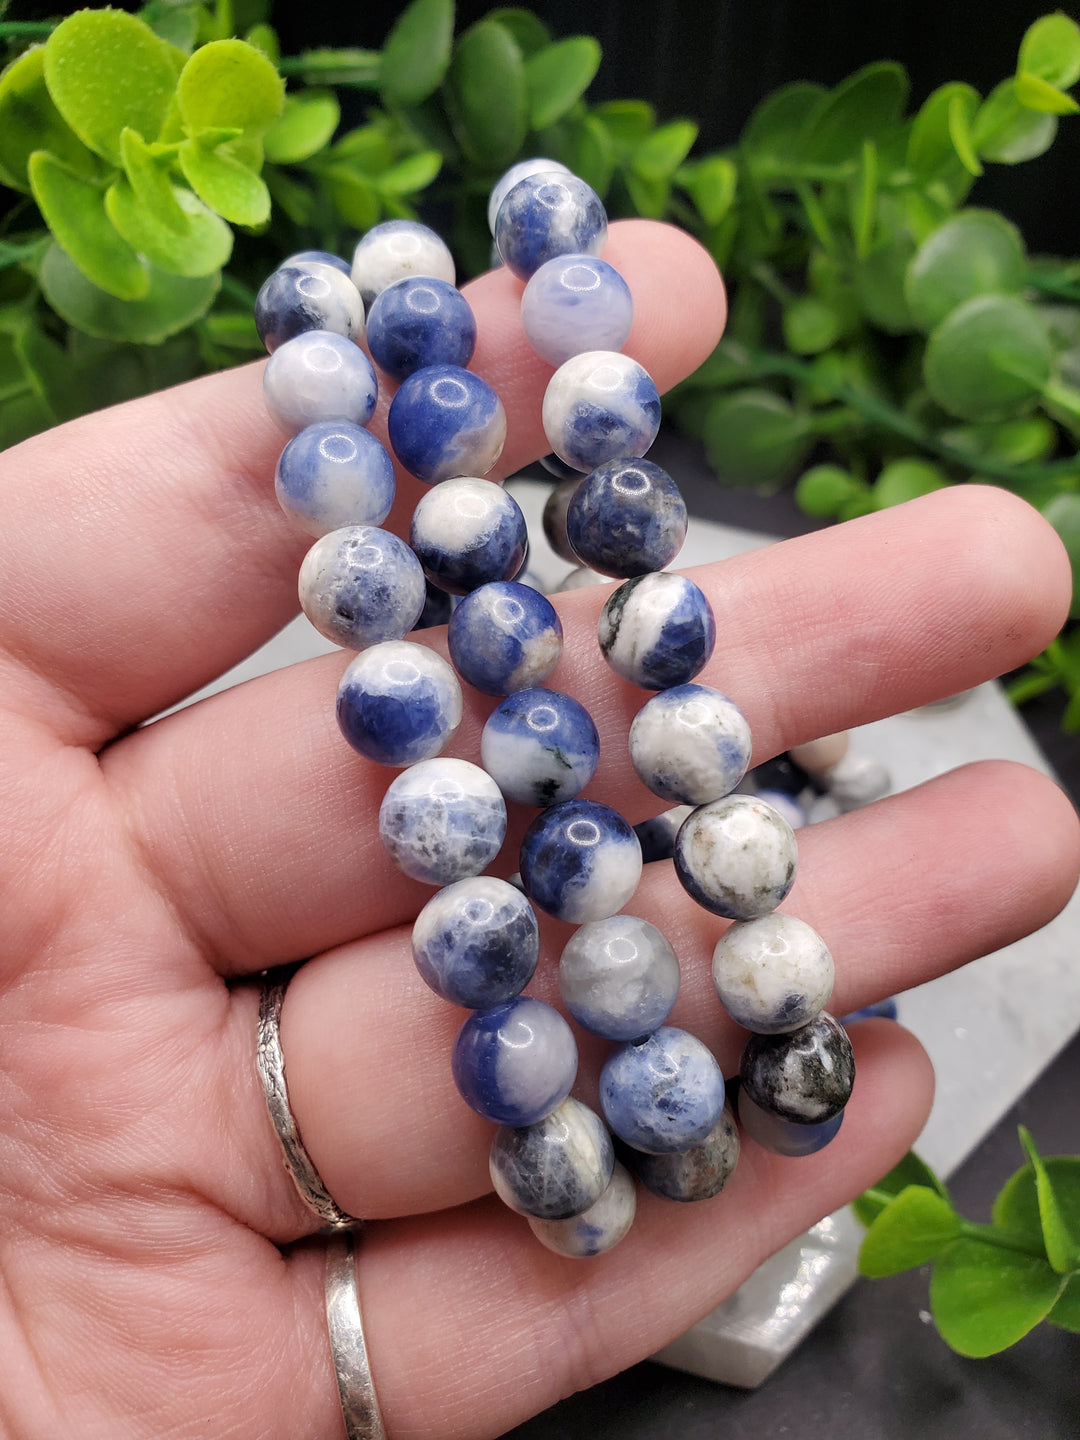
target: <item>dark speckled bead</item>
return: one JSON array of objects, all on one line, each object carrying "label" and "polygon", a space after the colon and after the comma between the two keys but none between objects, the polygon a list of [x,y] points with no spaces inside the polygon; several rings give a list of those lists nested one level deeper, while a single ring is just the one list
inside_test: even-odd
[{"label": "dark speckled bead", "polygon": [[679,1202],[686,1203],[710,1199],[721,1192],[735,1169],[740,1151],[739,1134],[730,1105],[726,1103],[719,1119],[704,1140],[684,1151],[661,1154],[631,1153],[631,1163],[637,1176],[646,1188],[660,1197]]},{"label": "dark speckled bead", "polygon": [[854,1057],[845,1030],[824,1011],[812,1022],[798,1031],[776,1035],[752,1035],[744,1050],[740,1067],[741,1084],[758,1107],[794,1124],[819,1125],[842,1112],[851,1094],[855,1073]]},{"label": "dark speckled bead", "polygon": [[599,1116],[582,1102],[569,1098],[543,1120],[526,1127],[503,1127],[497,1132],[491,1148],[489,1165],[492,1182],[497,1193],[506,1205],[517,1213],[541,1219],[558,1220],[580,1214],[597,1202],[610,1180],[614,1164],[614,1151],[610,1135]]},{"label": "dark speckled bead", "polygon": [[607,462],[587,475],[574,491],[567,510],[566,525],[569,542],[580,561],[600,573],[621,578],[629,578],[661,570],[675,559],[686,537],[688,512],[680,492],[668,473],[648,460],[626,459]]},{"label": "dark speckled bead", "polygon": [[763,1148],[789,1158],[801,1158],[818,1152],[832,1141],[841,1128],[844,1112],[840,1112],[830,1119],[819,1124],[793,1123],[763,1109],[754,1102],[744,1089],[740,1088],[738,1099],[738,1117],[746,1134]]}]

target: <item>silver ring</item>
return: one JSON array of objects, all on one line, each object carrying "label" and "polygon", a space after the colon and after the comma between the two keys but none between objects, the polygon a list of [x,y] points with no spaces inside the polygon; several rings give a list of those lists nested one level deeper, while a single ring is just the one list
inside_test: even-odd
[{"label": "silver ring", "polygon": [[355,1274],[355,1233],[342,1231],[329,1237],[326,1243],[325,1279],[327,1316],[330,1345],[337,1381],[347,1440],[386,1440],[386,1434],[372,1380],[363,1330]]},{"label": "silver ring", "polygon": [[282,1148],[284,1163],[304,1204],[321,1221],[324,1228],[340,1230],[357,1226],[362,1222],[340,1209],[328,1192],[306,1150],[290,1107],[283,1054],[279,1034],[280,1018],[286,989],[295,967],[267,972],[261,988],[256,1057],[256,1062],[269,1115]]}]

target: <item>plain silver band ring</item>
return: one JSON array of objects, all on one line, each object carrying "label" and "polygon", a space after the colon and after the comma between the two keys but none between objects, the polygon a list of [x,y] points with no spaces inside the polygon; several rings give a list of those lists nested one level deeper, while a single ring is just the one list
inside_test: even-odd
[{"label": "plain silver band ring", "polygon": [[322,1223],[323,1228],[341,1230],[358,1226],[361,1222],[343,1211],[330,1196],[305,1148],[290,1107],[279,1031],[280,1019],[286,989],[295,967],[267,972],[261,987],[256,1060],[269,1115],[282,1148],[284,1162],[304,1203]]},{"label": "plain silver band ring", "polygon": [[363,1331],[355,1273],[355,1233],[342,1231],[327,1238],[325,1269],[326,1306],[330,1346],[348,1440],[387,1440],[372,1380]]}]

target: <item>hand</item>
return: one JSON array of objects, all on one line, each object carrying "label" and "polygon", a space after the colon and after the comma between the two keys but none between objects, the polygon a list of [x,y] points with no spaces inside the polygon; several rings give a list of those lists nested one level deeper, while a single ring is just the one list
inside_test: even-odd
[{"label": "hand", "polygon": [[[931,1069],[914,1039],[884,1021],[856,1026],[858,1082],[838,1141],[815,1158],[782,1161],[748,1142],[731,1185],[715,1201],[679,1208],[642,1194],[632,1234],[609,1255],[587,1263],[559,1260],[487,1192],[491,1128],[463,1105],[452,1084],[448,1052],[463,1015],[428,992],[410,962],[410,921],[432,892],[395,872],[376,837],[376,808],[392,773],[366,764],[343,743],[332,716],[340,654],[266,676],[141,729],[133,728],[218,675],[278,629],[296,610],[295,571],[308,542],[277,510],[271,475],[282,441],[262,405],[256,365],[76,421],[1,456],[0,773],[0,1431],[6,1440],[340,1437],[342,1425],[326,1337],[320,1243],[284,1169],[253,1066],[258,971],[313,955],[291,984],[281,1026],[294,1112],[312,1158],[339,1206],[368,1220],[357,1271],[373,1374],[390,1436],[489,1436],[650,1353],[726,1297],[766,1255],[882,1175],[916,1138],[931,1100]],[[702,678],[730,693],[749,715],[758,762],[793,744],[950,694],[1017,665],[1051,639],[1068,608],[1069,570],[1058,540],[1032,509],[1001,490],[962,487],[695,573],[718,615],[719,645]],[[1009,764],[979,764],[803,833],[799,882],[786,908],[818,928],[837,957],[836,1014],[929,979],[1043,925],[1069,897],[1078,871],[1077,823],[1066,798],[1043,776]],[[613,228],[608,254],[635,291],[638,317],[629,347],[665,389],[705,358],[723,323],[723,292],[707,258],[682,233],[635,221]],[[589,704],[605,746],[593,794],[637,820],[659,808],[631,774],[624,737],[644,694],[617,682],[596,649],[597,590],[558,597],[568,643],[552,682]],[[468,288],[482,331],[474,366],[500,390],[511,421],[503,473],[546,450],[537,418],[546,370],[523,343],[513,279],[493,273]],[[684,896],[668,864],[649,866],[632,910],[661,924],[682,959],[685,986],[673,1019],[706,1039],[731,1075],[741,1043],[713,995],[707,966],[720,924]],[[535,994],[555,999],[554,965],[568,928],[547,924]],[[471,694],[452,754],[475,758],[486,702]],[[418,487],[403,481],[395,519],[405,525]],[[583,1043],[585,1099],[599,1049]]]}]

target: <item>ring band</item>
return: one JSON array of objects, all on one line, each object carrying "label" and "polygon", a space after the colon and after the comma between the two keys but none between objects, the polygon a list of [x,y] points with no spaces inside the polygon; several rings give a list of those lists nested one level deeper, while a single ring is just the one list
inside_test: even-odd
[{"label": "ring band", "polygon": [[385,1440],[386,1434],[372,1380],[363,1330],[355,1274],[355,1232],[342,1231],[329,1237],[326,1243],[325,1275],[327,1316],[330,1345],[337,1381],[347,1440]]},{"label": "ring band", "polygon": [[341,1230],[357,1226],[362,1222],[340,1209],[327,1190],[305,1148],[290,1107],[279,1029],[281,1013],[286,989],[295,967],[285,967],[267,973],[263,981],[260,998],[256,1062],[269,1115],[282,1149],[284,1163],[304,1204],[322,1223],[324,1229]]}]

